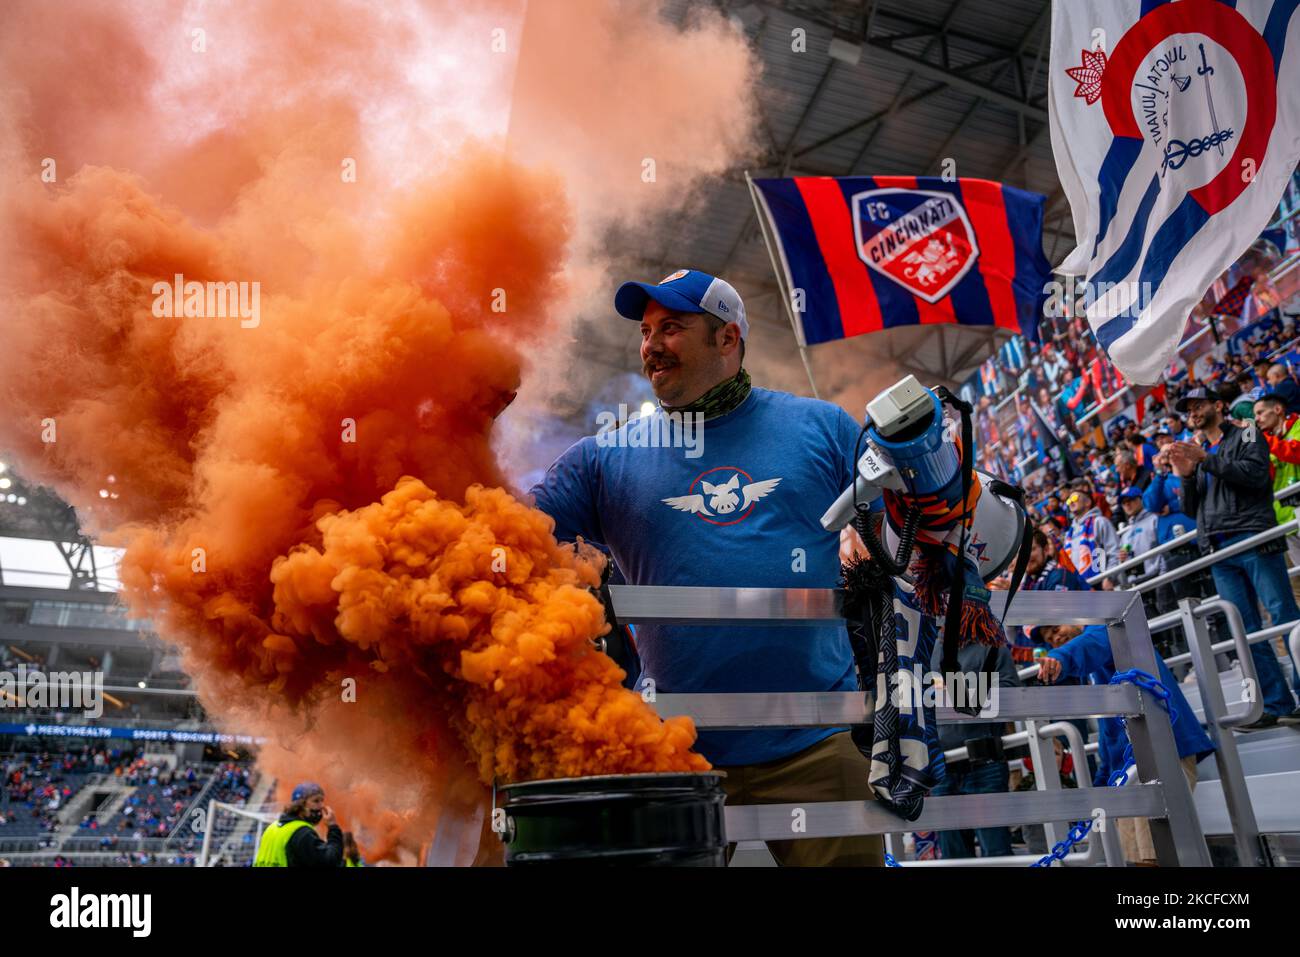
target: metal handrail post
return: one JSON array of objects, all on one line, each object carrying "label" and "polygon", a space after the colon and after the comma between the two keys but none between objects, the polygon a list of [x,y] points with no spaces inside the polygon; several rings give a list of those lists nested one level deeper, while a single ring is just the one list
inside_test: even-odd
[{"label": "metal handrail post", "polygon": [[[1211,650],[1206,617],[1217,608],[1197,604],[1193,598],[1183,598],[1179,603],[1185,633],[1192,656],[1209,734],[1215,746],[1222,790],[1230,819],[1240,865],[1246,867],[1265,866],[1268,860],[1262,845],[1257,822],[1232,728],[1240,719],[1229,714],[1214,654]],[[1244,677],[1250,657],[1249,646],[1245,644],[1244,626],[1239,611],[1227,602],[1225,612],[1233,638],[1246,649],[1243,656],[1239,650]],[[1245,717],[1257,720],[1262,711],[1262,697],[1256,693]]]},{"label": "metal handrail post", "polygon": [[883,835],[885,852],[894,858],[898,863],[902,864],[901,858],[905,844],[902,833],[898,832],[891,832]]},{"label": "metal handrail post", "polygon": [[[1300,623],[1297,623],[1290,633],[1287,640],[1287,648],[1291,658],[1292,668],[1300,678]],[[1300,680],[1296,683],[1300,684]]]},{"label": "metal handrail post", "polygon": [[[1165,818],[1150,818],[1150,830],[1159,863],[1164,866],[1211,866],[1211,858],[1179,759],[1171,722],[1146,692],[1140,693],[1141,713],[1127,718],[1127,730],[1139,774],[1143,781],[1159,781],[1166,810]],[[1116,671],[1138,668],[1152,675],[1157,675],[1156,657],[1141,602],[1131,603],[1123,619],[1107,627]]]},{"label": "metal handrail post", "polygon": [[[1093,788],[1088,772],[1087,747],[1082,735],[1076,726],[1068,722],[1054,722],[1038,729],[1039,736],[1049,738],[1059,735],[1065,738],[1068,752],[1071,756],[1076,783],[1079,789]],[[1104,853],[1106,865],[1122,867],[1125,863],[1117,832],[1108,827],[1104,816],[1099,825],[1095,822],[1090,835],[1088,852],[1082,860],[1075,860],[1076,855],[1070,855],[1064,860],[1067,866],[1073,863],[1095,866]]]},{"label": "metal handrail post", "polygon": [[[1213,714],[1219,726],[1228,729],[1255,722],[1263,715],[1263,699],[1259,691],[1259,680],[1253,657],[1251,636],[1246,633],[1243,619],[1236,605],[1223,599],[1194,603],[1194,599],[1183,599],[1192,603],[1191,612],[1203,627],[1195,633],[1205,632],[1206,644],[1199,652],[1206,657],[1201,661],[1191,642],[1192,634],[1184,620],[1184,631],[1189,643],[1189,653],[1198,677],[1219,674],[1215,656],[1230,646],[1237,656],[1242,675],[1243,689],[1251,689],[1246,701],[1248,707],[1242,712],[1233,713],[1227,704],[1219,681],[1214,682],[1219,691],[1216,698],[1217,707]],[[1228,623],[1230,642],[1221,642],[1218,646],[1209,644],[1208,629],[1204,627],[1208,617],[1217,611],[1222,613]],[[1202,691],[1202,703],[1206,700]],[[1180,600],[1180,614],[1183,604]]]},{"label": "metal handrail post", "polygon": [[[1034,765],[1036,791],[1058,791],[1062,789],[1057,771],[1054,747],[1050,749],[1045,747],[1038,722],[1030,719],[1024,721],[1024,728],[1028,735],[1027,742]],[[1043,824],[1046,843],[1049,850],[1069,832],[1070,823],[1065,821],[1048,821]]]}]

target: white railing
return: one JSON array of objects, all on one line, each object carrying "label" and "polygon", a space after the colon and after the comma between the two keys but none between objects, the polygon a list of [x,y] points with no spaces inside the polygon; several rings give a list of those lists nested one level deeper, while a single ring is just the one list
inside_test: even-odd
[{"label": "white railing", "polygon": [[[1266,541],[1300,530],[1300,520],[1293,520],[1260,533],[1234,545],[1211,553],[1161,576],[1132,585],[1133,590],[1146,591],[1210,566],[1220,559],[1242,553]],[[1137,567],[1144,566],[1149,559],[1181,546],[1196,542],[1198,531],[1194,529],[1109,568],[1087,579],[1088,584],[1095,585],[1108,578]],[[1300,494],[1300,481],[1275,492],[1273,501],[1279,501],[1285,497]]]}]

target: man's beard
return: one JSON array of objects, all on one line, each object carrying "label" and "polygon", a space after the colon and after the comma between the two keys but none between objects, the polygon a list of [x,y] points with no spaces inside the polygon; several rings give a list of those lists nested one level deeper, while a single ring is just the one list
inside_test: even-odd
[{"label": "man's beard", "polygon": [[323,811],[319,809],[314,810],[309,810],[305,812],[304,817],[305,820],[312,824],[317,824],[323,819]]}]

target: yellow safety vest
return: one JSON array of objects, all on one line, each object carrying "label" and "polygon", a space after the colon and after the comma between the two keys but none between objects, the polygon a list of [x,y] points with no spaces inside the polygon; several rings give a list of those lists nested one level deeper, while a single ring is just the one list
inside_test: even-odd
[{"label": "yellow safety vest", "polygon": [[277,822],[266,828],[263,832],[253,866],[258,867],[288,867],[287,846],[290,839],[299,829],[311,826],[307,821],[297,819],[287,822]]},{"label": "yellow safety vest", "polygon": [[344,862],[344,867],[359,867],[363,866],[360,861],[354,862],[349,858],[345,857]]}]

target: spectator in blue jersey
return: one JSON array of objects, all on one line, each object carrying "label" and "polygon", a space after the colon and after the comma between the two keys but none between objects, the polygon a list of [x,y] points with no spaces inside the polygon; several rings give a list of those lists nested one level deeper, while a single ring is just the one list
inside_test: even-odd
[{"label": "spectator in blue jersey", "polygon": [[1265,356],[1259,356],[1252,364],[1252,375],[1255,385],[1267,391],[1269,390],[1268,372],[1273,362]]},{"label": "spectator in blue jersey", "polygon": [[[1035,629],[1053,649],[1038,661],[1040,682],[1052,683],[1064,678],[1085,679],[1100,685],[1108,684],[1116,671],[1107,630],[1102,626],[1041,626]],[[1157,678],[1170,692],[1169,705],[1175,743],[1189,787],[1194,788],[1197,780],[1197,763],[1215,750],[1214,746],[1197,720],[1179,686],[1161,657],[1156,655]],[[1098,765],[1093,785],[1106,786],[1115,773],[1124,769],[1124,758],[1129,741],[1121,718],[1099,718]],[[1155,855],[1146,819],[1120,819],[1120,834],[1126,858],[1136,864],[1155,864]]]},{"label": "spectator in blue jersey", "polygon": [[1190,440],[1192,436],[1192,432],[1186,425],[1182,418],[1176,414],[1171,414],[1166,416],[1162,424],[1169,432],[1175,440]]},{"label": "spectator in blue jersey", "polygon": [[[1175,442],[1168,450],[1169,461],[1182,480],[1183,511],[1196,514],[1200,546],[1207,553],[1223,550],[1276,526],[1268,442],[1252,421],[1244,430],[1225,420],[1222,401],[1216,392],[1199,386],[1189,391],[1178,403],[1179,410],[1187,412],[1190,425],[1197,431],[1198,443]],[[1211,569],[1219,594],[1239,609],[1248,633],[1261,630],[1259,603],[1263,603],[1275,625],[1300,618],[1287,573],[1284,537],[1259,544],[1243,553],[1220,558]],[[1236,728],[1240,731],[1264,730],[1280,723],[1300,724],[1300,713],[1269,642],[1252,644],[1252,653],[1265,712],[1257,722]]]},{"label": "spectator in blue jersey", "polygon": [[1231,407],[1231,418],[1240,421],[1254,418],[1254,403],[1264,394],[1265,389],[1254,384],[1254,376],[1248,372],[1243,372],[1237,376],[1236,383],[1241,393]]},{"label": "spectator in blue jersey", "polygon": [[[680,270],[656,284],[628,282],[619,289],[614,304],[618,314],[639,324],[643,367],[660,407],[609,432],[584,438],[567,450],[532,491],[537,506],[554,519],[557,540],[584,539],[605,546],[628,584],[674,586],[834,587],[840,578],[839,535],[823,530],[819,517],[854,479],[854,450],[862,429],[849,415],[833,404],[752,386],[742,363],[749,326],[739,294],[725,281],[694,270]],[[858,686],[846,628],[839,624],[802,627],[698,627],[646,624],[636,628],[642,684],[663,693],[854,691]],[[700,733],[696,749],[728,774],[724,782],[730,804],[872,799],[868,764],[844,728],[802,728]],[[774,841],[768,845],[780,865],[880,865],[884,848],[879,836]],[[702,421],[702,442],[693,450],[643,440],[673,421]]]}]

